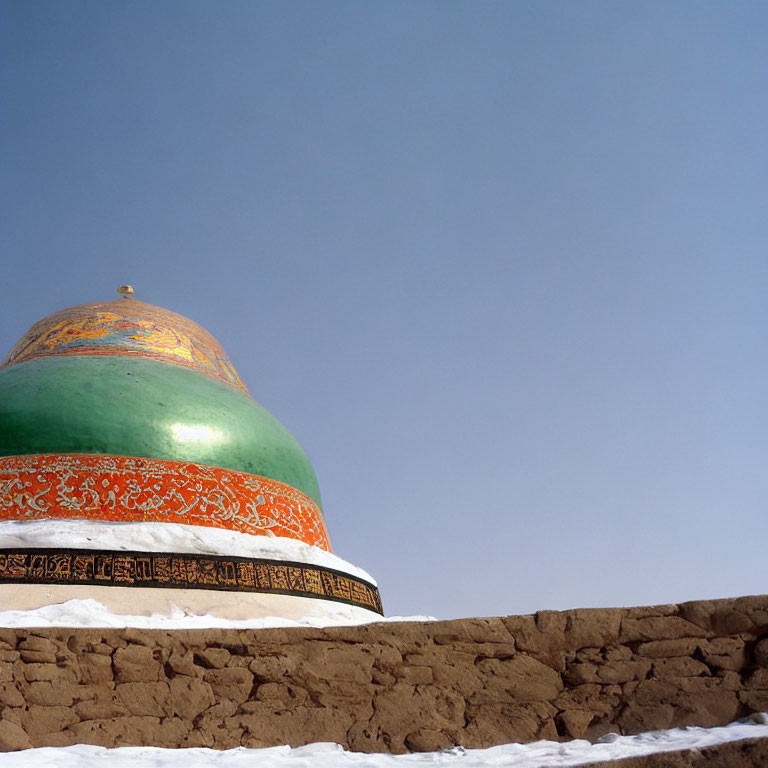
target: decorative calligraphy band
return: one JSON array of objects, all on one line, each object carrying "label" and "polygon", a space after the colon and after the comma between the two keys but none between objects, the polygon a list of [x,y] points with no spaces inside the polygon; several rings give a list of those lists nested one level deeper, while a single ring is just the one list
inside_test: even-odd
[{"label": "decorative calligraphy band", "polygon": [[330,542],[321,510],[308,496],[285,483],[251,474],[191,463],[107,455],[75,454],[16,456],[0,458],[0,520],[80,518],[118,522],[171,522],[220,528],[256,535],[272,535],[293,538],[331,552]]},{"label": "decorative calligraphy band", "polygon": [[378,587],[363,580],[335,570],[311,564],[224,556],[46,548],[42,549],[0,549],[0,584],[49,584],[198,589],[277,594],[329,600],[354,605],[383,615]]}]

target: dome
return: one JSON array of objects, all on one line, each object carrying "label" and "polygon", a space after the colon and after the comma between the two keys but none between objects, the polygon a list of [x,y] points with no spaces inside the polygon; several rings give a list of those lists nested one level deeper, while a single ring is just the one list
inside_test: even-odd
[{"label": "dome", "polygon": [[[107,455],[186,463],[246,473],[290,487],[290,495],[305,497],[317,519],[308,543],[329,547],[320,505],[320,494],[314,469],[297,441],[283,425],[250,397],[236,370],[215,338],[200,326],[178,314],[131,298],[84,305],[58,311],[35,324],[12,349],[0,369],[0,457],[39,455]],[[202,516],[196,524],[217,524],[214,505],[210,517]]]},{"label": "dome", "polygon": [[[121,550],[136,549],[135,542],[182,557],[175,573],[168,562],[149,578],[153,585],[272,593],[335,600],[379,611],[376,587],[349,574],[354,567],[326,568],[334,563],[314,469],[298,442],[278,420],[253,400],[221,345],[209,332],[185,316],[127,297],[113,301],[85,304],[57,311],[35,324],[16,344],[0,366],[0,524],[23,524],[26,531],[45,529],[42,541],[51,542],[51,523],[71,543],[80,544],[80,533],[97,531],[96,538],[114,540],[114,523],[123,523]],[[198,550],[222,557],[240,553],[280,553],[277,564],[270,559],[228,560],[231,571],[208,559],[204,578]],[[57,577],[35,572],[28,552],[24,579],[47,584]],[[11,553],[3,549],[0,529],[0,585]],[[100,584],[93,564],[83,566],[87,583]],[[78,548],[70,548],[68,578],[74,578]],[[137,559],[146,555],[153,563],[160,555],[135,552]],[[131,565],[134,582],[138,560]]]},{"label": "dome", "polygon": [[317,479],[308,458],[288,430],[252,399],[222,347],[210,333],[184,316],[131,298],[108,302],[85,304],[58,311],[35,324],[17,343],[0,366],[0,456],[35,453],[100,453],[194,462],[251,473],[287,483],[321,504]]}]

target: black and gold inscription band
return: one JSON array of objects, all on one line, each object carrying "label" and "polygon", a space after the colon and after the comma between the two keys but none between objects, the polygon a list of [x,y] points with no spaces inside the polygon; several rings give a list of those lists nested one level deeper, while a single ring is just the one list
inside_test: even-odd
[{"label": "black and gold inscription band", "polygon": [[336,601],[364,608],[384,615],[378,588],[366,581],[332,569],[312,564],[215,555],[44,548],[26,549],[0,549],[0,584],[85,585],[216,590],[287,595]]}]

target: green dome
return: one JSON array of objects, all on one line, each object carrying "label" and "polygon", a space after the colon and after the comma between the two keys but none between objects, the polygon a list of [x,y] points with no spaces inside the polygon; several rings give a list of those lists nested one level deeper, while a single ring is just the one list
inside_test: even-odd
[{"label": "green dome", "polygon": [[[216,360],[216,371],[210,365],[210,345],[197,358],[198,347],[177,362],[178,345],[165,355],[137,348],[145,336],[126,327],[124,316],[117,337],[114,332],[116,321],[99,319],[108,325],[106,334],[94,331],[89,308],[98,307],[102,316],[126,315],[139,305],[145,316],[150,309],[156,322],[158,317],[179,337],[176,314],[128,299],[97,305],[85,305],[50,316],[55,322],[40,321],[16,346],[0,371],[0,456],[39,454],[94,453],[192,462],[264,476],[290,485],[321,504],[317,480],[308,458],[289,431],[248,395],[227,359]],[[67,323],[75,310],[79,314],[76,332]],[[188,343],[191,326],[212,337],[183,317],[188,326],[183,340]],[[123,338],[128,338],[130,346],[120,346]]]}]

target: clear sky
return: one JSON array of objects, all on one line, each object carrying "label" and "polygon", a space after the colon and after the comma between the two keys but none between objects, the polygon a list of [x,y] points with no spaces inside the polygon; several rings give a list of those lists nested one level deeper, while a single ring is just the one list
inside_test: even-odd
[{"label": "clear sky", "polygon": [[32,322],[60,307],[115,297],[118,284],[132,282],[139,298],[191,316],[220,338],[255,397],[295,432],[317,469],[335,550],[378,578],[388,613],[448,617],[521,613],[548,608],[642,604],[759,593],[768,590],[768,4],[761,2],[292,1],[106,0],[2,3],[0,25],[2,135],[0,349],[3,355]]}]

